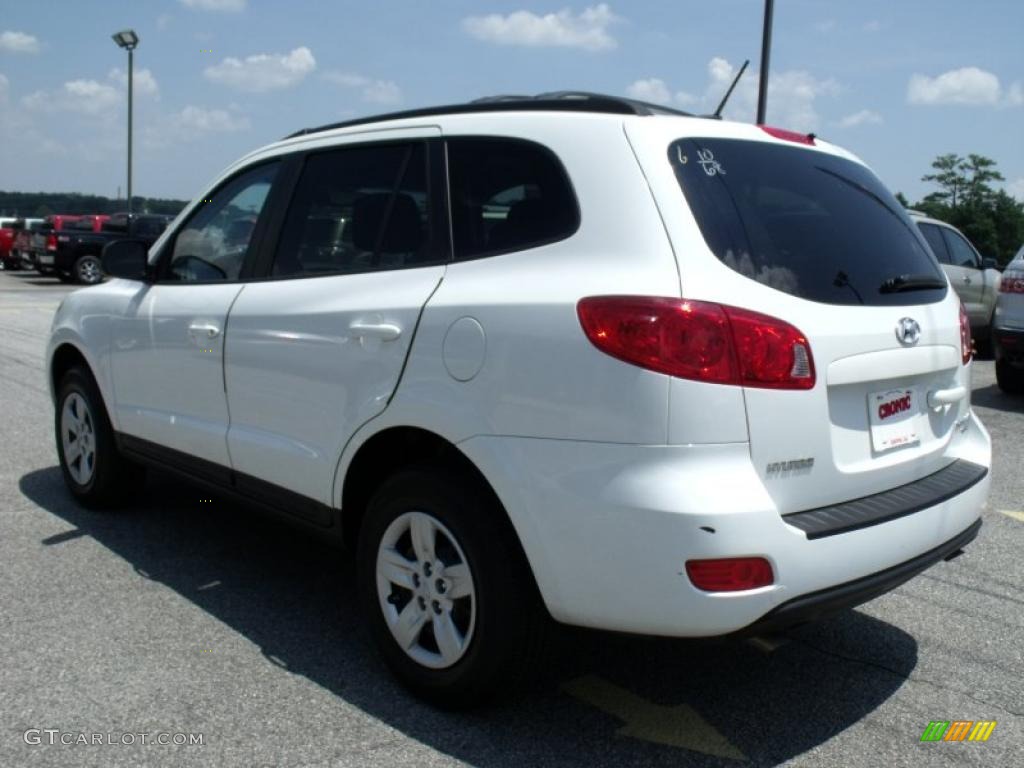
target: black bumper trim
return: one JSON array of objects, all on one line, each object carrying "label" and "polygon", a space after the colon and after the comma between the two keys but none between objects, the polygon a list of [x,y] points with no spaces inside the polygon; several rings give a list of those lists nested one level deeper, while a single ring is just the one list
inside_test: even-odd
[{"label": "black bumper trim", "polygon": [[941,560],[949,559],[976,537],[982,525],[980,517],[968,528],[939,546],[903,563],[858,579],[794,598],[778,606],[758,620],[735,634],[745,636],[772,633],[797,625],[817,620],[834,613],[859,605],[894,589]]},{"label": "black bumper trim", "polygon": [[983,479],[988,473],[988,468],[963,460],[957,460],[940,471],[908,484],[880,493],[843,503],[785,515],[781,519],[805,533],[808,539],[815,539],[847,532],[887,522],[900,517],[912,514],[945,501],[965,491]]}]

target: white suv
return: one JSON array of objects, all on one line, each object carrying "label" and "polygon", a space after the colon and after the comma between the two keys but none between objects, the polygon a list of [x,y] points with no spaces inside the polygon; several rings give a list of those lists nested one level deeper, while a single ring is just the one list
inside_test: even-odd
[{"label": "white suv", "polygon": [[990,440],[970,406],[970,337],[966,314],[919,232],[877,178],[850,153],[808,135],[696,117],[614,97],[551,94],[410,112],[300,132],[245,157],[222,173],[146,252],[128,240],[108,247],[103,263],[117,279],[70,295],[56,313],[48,354],[60,462],[70,491],[85,504],[107,503],[149,464],[222,489],[355,545],[360,594],[384,659],[405,684],[436,703],[465,705],[516,674],[549,617],[568,624],[673,637],[766,632],[863,602],[957,552],[977,534],[989,484]]}]

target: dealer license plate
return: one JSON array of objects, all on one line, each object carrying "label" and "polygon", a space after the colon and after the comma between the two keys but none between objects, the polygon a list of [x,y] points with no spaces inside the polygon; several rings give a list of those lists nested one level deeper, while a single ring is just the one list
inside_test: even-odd
[{"label": "dealer license plate", "polygon": [[901,388],[868,394],[868,405],[872,445],[875,452],[882,452],[920,442],[919,423],[918,393],[914,389]]}]

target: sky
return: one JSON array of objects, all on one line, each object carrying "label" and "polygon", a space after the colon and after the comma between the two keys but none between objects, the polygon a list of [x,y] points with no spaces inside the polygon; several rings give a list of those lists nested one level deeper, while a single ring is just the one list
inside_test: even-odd
[{"label": "sky", "polygon": [[[726,118],[754,122],[763,0],[583,0],[363,0],[36,0],[7,4],[0,16],[0,190],[95,193],[114,197],[126,178],[127,55],[110,38],[114,32],[131,27],[141,38],[135,57],[134,193],[139,195],[191,199],[226,166],[244,154],[301,128],[390,111],[458,102],[493,94],[580,90],[633,96],[698,113],[712,112],[741,62],[752,61],[726,112]],[[1020,0],[857,0],[776,0],[767,112],[767,123],[817,134],[860,155],[890,188],[916,201],[935,188],[921,180],[936,155],[979,153],[996,159],[1008,192],[1024,201],[1024,3]]]}]

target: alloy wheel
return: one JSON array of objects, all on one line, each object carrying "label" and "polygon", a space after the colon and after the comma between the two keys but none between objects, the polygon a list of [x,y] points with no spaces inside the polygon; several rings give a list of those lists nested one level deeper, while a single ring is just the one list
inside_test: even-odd
[{"label": "alloy wheel", "polygon": [[79,485],[87,485],[95,472],[96,452],[95,427],[91,412],[84,398],[78,392],[72,392],[64,401],[61,416],[61,440],[65,465],[73,480]]}]

